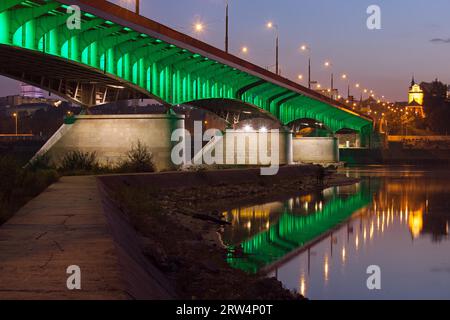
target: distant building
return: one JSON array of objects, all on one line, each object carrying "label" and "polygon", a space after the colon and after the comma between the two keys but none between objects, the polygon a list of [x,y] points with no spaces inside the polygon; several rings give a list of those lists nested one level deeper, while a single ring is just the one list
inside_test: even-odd
[{"label": "distant building", "polygon": [[52,104],[56,103],[59,100],[56,98],[48,98],[43,90],[38,88],[24,83],[20,83],[20,94],[16,95],[8,96],[4,97],[0,97],[0,106],[16,107],[23,105]]},{"label": "distant building", "polygon": [[340,98],[339,94],[338,89],[316,89],[316,93],[317,92],[329,98],[336,100],[340,99]]},{"label": "distant building", "polygon": [[47,111],[54,106],[47,103],[32,103],[28,104],[24,104],[12,107],[6,108],[5,110],[7,115],[12,115],[13,113],[17,113],[31,115],[35,113],[37,111],[42,110]]},{"label": "distant building", "polygon": [[416,83],[414,77],[413,77],[410,88],[409,87],[408,100],[408,104],[406,107],[406,111],[412,114],[414,114],[422,118],[425,118],[425,115],[423,107],[424,101],[424,92],[419,84]]},{"label": "distant building", "polygon": [[42,89],[23,83],[21,83],[20,86],[20,96],[28,98],[35,98],[33,99],[44,98],[45,96],[44,92]]}]

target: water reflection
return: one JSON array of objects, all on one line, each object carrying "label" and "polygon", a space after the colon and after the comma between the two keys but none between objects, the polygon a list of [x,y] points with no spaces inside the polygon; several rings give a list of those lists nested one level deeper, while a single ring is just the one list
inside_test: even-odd
[{"label": "water reflection", "polygon": [[[450,188],[447,182],[450,171],[433,172],[410,168],[401,171],[379,169],[373,171],[352,169],[345,172],[350,176],[361,176],[362,182],[353,186],[330,188],[321,193],[305,195],[285,201],[254,207],[230,210],[224,214],[233,225],[224,232],[224,240],[230,247],[229,264],[249,272],[263,271],[281,280],[287,288],[295,290],[311,298],[450,298],[450,258],[449,252]],[[383,274],[384,290],[377,292],[369,291],[366,286],[366,268],[373,264],[381,266]]]},{"label": "water reflection", "polygon": [[255,272],[261,269],[270,269],[274,263],[279,263],[281,259],[286,258],[309,243],[318,239],[322,235],[346,220],[357,210],[369,204],[372,199],[373,189],[378,189],[373,181],[365,181],[352,186],[336,187],[327,189],[320,193],[304,195],[282,202],[278,202],[247,208],[234,209],[224,213],[226,220],[231,223],[231,227],[226,228],[223,237],[230,249],[228,260],[231,265],[249,272]]}]

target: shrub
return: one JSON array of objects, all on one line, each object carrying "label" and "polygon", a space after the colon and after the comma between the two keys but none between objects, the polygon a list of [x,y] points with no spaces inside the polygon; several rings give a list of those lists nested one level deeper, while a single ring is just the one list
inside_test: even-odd
[{"label": "shrub", "polygon": [[37,170],[39,171],[24,170],[21,175],[17,183],[16,190],[16,195],[26,198],[30,198],[34,197],[38,195],[50,185],[59,180],[59,174],[54,170],[48,170]]},{"label": "shrub", "polygon": [[14,158],[10,157],[0,157],[0,225],[11,217],[16,210],[17,210],[32,198],[38,195],[50,185],[58,180],[59,176],[55,170],[41,170],[36,167],[32,170],[30,167],[22,168],[19,162]]},{"label": "shrub", "polygon": [[63,172],[80,172],[78,171],[87,172],[91,172],[95,171],[99,169],[99,165],[97,159],[96,152],[91,152],[71,151],[65,155],[61,162],[61,164],[58,169]]},{"label": "shrub", "polygon": [[33,171],[42,170],[46,170],[53,169],[52,165],[50,163],[50,158],[48,154],[46,153],[36,157],[28,163],[27,168]]},{"label": "shrub", "polygon": [[153,155],[149,148],[144,144],[139,141],[134,145],[132,146],[131,150],[127,152],[127,158],[121,163],[119,167],[119,171],[124,172],[132,172],[136,173],[141,172],[155,172],[155,168],[153,160]]},{"label": "shrub", "polygon": [[4,157],[0,157],[0,201],[9,202],[11,198],[13,191],[14,187],[16,184],[19,176],[21,172],[21,169],[17,161],[11,157],[7,156],[2,156]]}]

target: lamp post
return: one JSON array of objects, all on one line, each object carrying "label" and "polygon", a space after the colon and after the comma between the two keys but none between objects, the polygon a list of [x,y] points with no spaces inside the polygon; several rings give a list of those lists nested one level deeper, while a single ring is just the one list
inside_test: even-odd
[{"label": "lamp post", "polygon": [[268,22],[267,24],[267,28],[270,29],[275,29],[276,33],[276,65],[275,63],[276,69],[276,74],[279,75],[279,30],[278,25],[275,24],[271,22]]},{"label": "lamp post", "polygon": [[135,9],[136,14],[140,15],[140,0],[135,0],[136,10]]},{"label": "lamp post", "polygon": [[205,28],[204,24],[201,22],[197,22],[193,25],[193,29],[194,33],[196,33],[199,39],[201,39],[201,35],[203,32]]},{"label": "lamp post", "polygon": [[347,74],[342,74],[341,79],[342,77],[342,79],[347,81],[347,97],[350,101],[350,82],[349,78]]},{"label": "lamp post", "polygon": [[229,3],[227,0],[226,5],[226,13],[225,30],[225,50],[228,54],[229,50]]},{"label": "lamp post", "polygon": [[[331,73],[331,83],[330,88],[332,92],[334,88],[334,75],[332,71]],[[331,70],[332,66],[332,65],[330,61],[325,61],[324,64],[325,68],[330,68]]]},{"label": "lamp post", "polygon": [[300,51],[306,52],[307,50],[308,54],[308,88],[311,89],[311,49],[310,47],[306,45],[302,45],[300,49],[302,50]]},{"label": "lamp post", "polygon": [[15,135],[18,136],[18,114],[19,113],[15,112],[14,111],[13,116],[15,119]]}]

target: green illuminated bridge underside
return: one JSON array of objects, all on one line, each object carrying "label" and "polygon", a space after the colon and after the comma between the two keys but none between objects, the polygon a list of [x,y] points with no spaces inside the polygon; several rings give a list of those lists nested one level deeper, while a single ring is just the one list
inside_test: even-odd
[{"label": "green illuminated bridge underside", "polygon": [[[8,77],[32,84],[88,107],[124,99],[139,98],[154,98],[166,104],[174,105],[209,99],[227,99],[241,102],[277,119],[284,124],[305,118],[316,119],[335,131],[342,129],[351,129],[368,136],[372,128],[372,121],[346,109],[338,103],[293,82],[178,32],[105,1],[69,0],[0,0],[0,73]],[[66,23],[70,16],[67,12],[68,5],[77,5],[82,9],[81,29],[70,30]]]},{"label": "green illuminated bridge underside", "polygon": [[228,257],[228,263],[235,268],[241,269],[247,272],[256,273],[262,268],[266,268],[276,262],[317,239],[348,219],[358,210],[367,206],[372,201],[372,192],[366,187],[356,194],[352,195],[347,198],[343,198],[336,196],[324,205],[323,209],[312,214],[305,216],[293,215],[286,211],[277,223],[273,225],[266,231],[256,235],[240,244],[240,248],[244,255],[240,258],[231,253],[237,248],[230,247],[231,251]]}]

